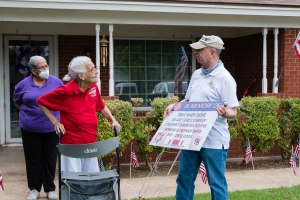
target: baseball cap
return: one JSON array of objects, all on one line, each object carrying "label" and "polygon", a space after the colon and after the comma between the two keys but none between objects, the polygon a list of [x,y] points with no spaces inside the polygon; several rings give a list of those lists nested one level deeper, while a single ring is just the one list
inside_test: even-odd
[{"label": "baseball cap", "polygon": [[191,44],[189,45],[194,49],[201,49],[206,47],[210,47],[218,49],[224,49],[223,46],[224,44],[221,38],[217,36],[212,35],[210,36],[203,35],[199,41]]}]

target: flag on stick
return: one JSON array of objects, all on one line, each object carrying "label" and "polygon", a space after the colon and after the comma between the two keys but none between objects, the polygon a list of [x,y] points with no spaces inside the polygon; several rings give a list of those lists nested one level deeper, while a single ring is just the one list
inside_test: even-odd
[{"label": "flag on stick", "polygon": [[300,154],[300,138],[299,136],[298,142],[295,148],[295,153],[294,153],[297,158]]},{"label": "flag on stick", "polygon": [[99,166],[100,172],[105,171],[105,169],[102,159],[100,158],[99,162]]},{"label": "flag on stick", "polygon": [[178,61],[178,65],[176,69],[175,78],[175,83],[174,92],[175,94],[182,93],[182,81],[184,80],[185,72],[186,68],[188,64],[188,59],[184,49],[182,45],[180,48],[179,46]]},{"label": "flag on stick", "polygon": [[246,148],[245,157],[244,159],[246,164],[252,159],[252,152],[250,144],[250,141],[248,140]]},{"label": "flag on stick", "polygon": [[299,136],[298,142],[295,148],[295,154],[296,158],[298,156],[300,156],[300,138]]},{"label": "flag on stick", "polygon": [[293,151],[293,149],[292,147],[292,152],[290,160],[289,164],[290,162],[291,166],[291,167],[295,176],[299,175],[298,174],[297,171],[296,160],[295,155]]},{"label": "flag on stick", "polygon": [[4,191],[3,180],[1,172],[0,173],[0,192],[3,191]]},{"label": "flag on stick", "polygon": [[299,59],[300,59],[300,30],[298,34],[298,35],[295,41],[293,46],[296,53]]},{"label": "flag on stick", "polygon": [[141,167],[140,166],[138,162],[136,154],[134,148],[133,143],[132,145],[131,152],[131,156],[133,168]]},{"label": "flag on stick", "polygon": [[206,184],[207,180],[207,176],[205,166],[203,162],[203,160],[200,165],[199,170],[201,174],[203,183]]},{"label": "flag on stick", "polygon": [[300,31],[299,31],[296,39],[293,45],[290,49],[287,59],[285,61],[284,66],[283,66],[277,81],[275,84],[275,87],[278,87],[278,83],[280,78],[281,78],[282,74],[283,73],[287,62],[289,58],[292,51],[292,49],[294,49],[299,59],[300,59]]}]

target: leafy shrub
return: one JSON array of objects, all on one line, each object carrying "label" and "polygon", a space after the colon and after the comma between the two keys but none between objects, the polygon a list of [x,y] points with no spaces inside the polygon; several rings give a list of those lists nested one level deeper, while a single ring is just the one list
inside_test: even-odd
[{"label": "leafy shrub", "polygon": [[292,106],[290,113],[292,118],[293,126],[292,126],[294,130],[295,135],[297,139],[296,141],[298,141],[298,139],[300,131],[300,100],[298,99],[297,98],[297,103],[293,103]]},{"label": "leafy shrub", "polygon": [[[134,119],[133,112],[132,104],[128,102],[126,102],[119,100],[108,100],[104,102],[108,108],[111,112],[112,114],[122,127],[122,128],[119,135],[120,137],[120,154],[122,153],[128,144],[133,138],[132,131]],[[99,113],[98,119],[99,123],[98,124],[97,133],[98,137],[97,140],[99,141],[108,139],[112,137],[114,137],[114,133],[112,131],[110,122],[100,114]],[[116,155],[115,151],[108,154],[110,158],[109,169],[112,166],[114,159]]]},{"label": "leafy shrub", "polygon": [[281,111],[279,115],[278,119],[280,126],[280,136],[281,136],[278,141],[278,144],[281,148],[281,155],[283,159],[286,158],[290,158],[291,152],[291,146],[296,143],[299,135],[298,134],[300,130],[299,125],[300,116],[299,115],[299,109],[300,99],[293,98],[289,98],[287,99],[281,99]]},{"label": "leafy shrub", "polygon": [[239,118],[242,112],[241,111],[239,107],[237,109],[237,116],[233,119],[229,119],[227,120],[228,124],[228,128],[230,133],[230,141],[232,141],[236,138],[238,134]]},{"label": "leafy shrub", "polygon": [[280,133],[279,124],[277,118],[277,112],[280,102],[280,100],[275,97],[246,97],[242,99],[242,104],[244,105],[245,119],[241,124],[238,129],[239,133],[241,134],[243,138],[241,142],[242,147],[243,145],[244,147],[246,142],[249,138],[253,152],[258,152],[263,153],[269,150],[274,144],[275,140],[279,138]]},{"label": "leafy shrub", "polygon": [[136,141],[136,145],[139,147],[137,151],[137,152],[143,159],[151,171],[152,167],[151,161],[152,159],[149,154],[155,151],[158,153],[163,148],[149,145],[150,142],[163,120],[163,114],[165,109],[169,104],[174,103],[172,100],[177,98],[168,99],[166,98],[154,98],[154,100],[150,102],[152,109],[151,111],[147,112],[144,118],[136,122],[135,124],[132,132],[134,137]]},{"label": "leafy shrub", "polygon": [[133,102],[134,107],[138,107],[142,105],[144,101],[143,98],[137,98],[139,97],[135,98],[131,98],[132,104]]}]

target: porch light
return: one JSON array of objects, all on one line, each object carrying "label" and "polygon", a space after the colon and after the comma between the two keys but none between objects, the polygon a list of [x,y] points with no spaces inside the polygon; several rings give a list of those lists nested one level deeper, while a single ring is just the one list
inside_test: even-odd
[{"label": "porch light", "polygon": [[108,44],[109,42],[105,39],[105,35],[103,35],[103,37],[100,42],[100,50],[101,50],[100,54],[101,64],[102,62],[103,66],[106,66],[108,54],[108,52],[107,47],[108,49]]}]

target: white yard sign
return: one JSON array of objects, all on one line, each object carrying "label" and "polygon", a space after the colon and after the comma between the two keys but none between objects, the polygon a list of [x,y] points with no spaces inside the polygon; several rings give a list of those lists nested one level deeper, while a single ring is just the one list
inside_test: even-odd
[{"label": "white yard sign", "polygon": [[216,108],[225,104],[222,100],[217,102],[181,102],[176,104],[173,109],[170,116],[166,117],[165,119],[150,142],[150,145],[171,148],[191,150],[200,150],[218,115]]}]

